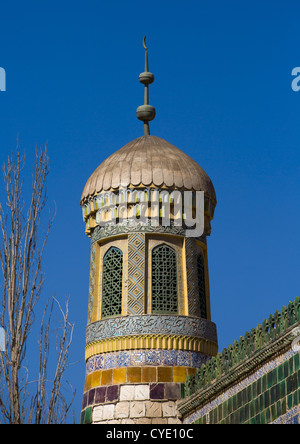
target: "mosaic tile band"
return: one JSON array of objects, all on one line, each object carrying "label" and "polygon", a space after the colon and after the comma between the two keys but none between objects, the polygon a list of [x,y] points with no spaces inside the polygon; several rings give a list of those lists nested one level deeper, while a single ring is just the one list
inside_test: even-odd
[{"label": "mosaic tile band", "polygon": [[153,334],[170,335],[193,336],[197,338],[204,338],[217,344],[217,336],[216,325],[211,321],[201,318],[182,316],[158,315],[146,315],[136,316],[132,315],[127,317],[123,316],[97,321],[88,325],[86,329],[86,344],[107,338],[117,337],[129,335],[149,335]]},{"label": "mosaic tile band", "polygon": [[163,365],[168,366],[182,366],[200,368],[202,364],[206,362],[210,357],[210,356],[195,352],[176,350],[133,350],[131,351],[122,351],[118,352],[101,354],[91,357],[86,364],[86,370],[87,374],[91,373],[97,370],[131,366],[139,366],[143,365],[148,366],[159,366]]},{"label": "mosaic tile band", "polygon": [[155,401],[170,400],[176,400],[181,398],[182,392],[181,388],[183,383],[142,383],[134,386],[124,385],[121,389],[120,385],[115,385],[96,387],[84,393],[82,405],[82,409],[95,404],[100,404],[123,401],[141,401],[141,389],[143,390],[144,394],[143,398]]},{"label": "mosaic tile band", "polygon": [[184,383],[188,375],[195,374],[196,369],[195,368],[180,366],[173,367],[167,366],[128,366],[130,367],[113,368],[115,369],[98,370],[87,375],[85,379],[84,392],[85,393],[92,389],[102,386],[120,385],[127,384],[152,383]]}]

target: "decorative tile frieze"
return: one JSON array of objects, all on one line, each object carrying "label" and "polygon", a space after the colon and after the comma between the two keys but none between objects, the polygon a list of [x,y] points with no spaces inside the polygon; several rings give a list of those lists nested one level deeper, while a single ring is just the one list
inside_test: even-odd
[{"label": "decorative tile frieze", "polygon": [[273,420],[272,424],[300,424],[300,404],[291,409],[286,413],[282,415],[274,421]]},{"label": "decorative tile frieze", "polygon": [[[185,236],[186,232],[185,227],[178,226],[174,226],[173,221],[170,221],[170,226],[152,226],[150,219],[145,224],[131,220],[126,220],[125,222],[116,224],[108,224],[104,226],[96,226],[91,234],[91,240],[92,244],[106,238],[113,237],[130,233],[153,233],[170,234],[178,236]],[[206,235],[204,234],[197,239],[206,245]]]},{"label": "decorative tile frieze", "polygon": [[158,333],[166,335],[172,334],[193,336],[197,338],[203,338],[211,341],[217,343],[217,336],[216,325],[211,321],[194,317],[182,316],[160,315],[148,315],[136,316],[132,315],[127,317],[122,316],[98,321],[88,324],[86,331],[86,344],[107,338],[119,337],[128,335],[149,334],[156,334]]},{"label": "decorative tile frieze", "polygon": [[98,370],[134,366],[182,366],[198,368],[210,358],[210,356],[201,353],[188,351],[176,350],[130,350],[126,351],[122,351],[102,354],[90,357],[86,364],[86,372],[89,374]]}]

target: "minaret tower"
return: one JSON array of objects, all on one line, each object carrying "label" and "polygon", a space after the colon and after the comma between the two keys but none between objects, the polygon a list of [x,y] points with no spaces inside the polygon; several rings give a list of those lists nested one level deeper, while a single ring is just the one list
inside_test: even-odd
[{"label": "minaret tower", "polygon": [[[148,53],[144,37],[145,61],[145,71],[138,78],[145,88],[144,105],[137,108],[137,116],[144,124],[144,135],[130,142],[103,161],[89,178],[83,191],[81,202],[86,231],[91,240],[90,280],[85,354],[86,372],[81,419],[83,423],[109,423],[132,424],[136,423],[169,424],[180,423],[175,403],[181,396],[181,388],[185,378],[218,352],[216,326],[211,320],[207,249],[207,238],[216,203],[216,196],[212,182],[202,168],[192,159],[182,151],[162,138],[150,135],[149,122],[155,118],[155,108],[149,105],[149,86],[154,80],[154,75],[148,71]],[[203,219],[202,230],[193,232],[188,222],[188,209],[194,216],[199,209]],[[200,201],[197,192],[204,196],[202,211]],[[184,198],[189,191],[189,200]]]}]

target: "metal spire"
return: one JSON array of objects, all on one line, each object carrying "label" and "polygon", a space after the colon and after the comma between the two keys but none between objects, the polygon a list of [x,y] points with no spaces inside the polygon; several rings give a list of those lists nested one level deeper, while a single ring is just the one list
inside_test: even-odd
[{"label": "metal spire", "polygon": [[145,50],[145,71],[139,75],[139,80],[144,86],[144,105],[137,107],[136,114],[138,119],[144,122],[144,135],[150,135],[149,121],[154,120],[156,113],[155,108],[149,104],[149,87],[148,89],[149,84],[153,83],[154,79],[154,75],[148,71],[148,55],[146,43],[146,35],[143,40],[143,46]]}]

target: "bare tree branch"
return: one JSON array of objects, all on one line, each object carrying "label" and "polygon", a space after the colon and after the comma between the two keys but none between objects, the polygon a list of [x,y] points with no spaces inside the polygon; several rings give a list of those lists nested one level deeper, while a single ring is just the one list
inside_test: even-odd
[{"label": "bare tree branch", "polygon": [[[0,267],[2,278],[0,325],[6,332],[6,351],[0,354],[0,377],[3,383],[0,387],[0,422],[19,424],[24,422],[35,423],[47,423],[64,422],[70,405],[62,395],[64,373],[68,365],[68,357],[74,328],[68,321],[69,310],[68,299],[64,311],[54,297],[48,314],[49,302],[46,303],[40,329],[38,377],[31,381],[28,365],[22,365],[26,356],[28,339],[35,322],[35,308],[41,297],[44,281],[42,269],[42,261],[47,241],[54,219],[50,214],[44,230],[41,222],[47,199],[46,180],[49,170],[49,162],[46,145],[41,151],[36,148],[31,191],[28,208],[25,210],[25,200],[23,196],[23,173],[25,162],[25,156],[20,154],[17,142],[16,155],[12,154],[2,168],[5,193],[0,195],[0,234],[1,238],[0,255]],[[50,331],[54,302],[58,306],[62,320],[56,331],[57,351],[57,363],[54,377],[51,381],[47,379],[47,372],[50,349]],[[32,392],[32,387],[35,383],[35,392]]]}]

